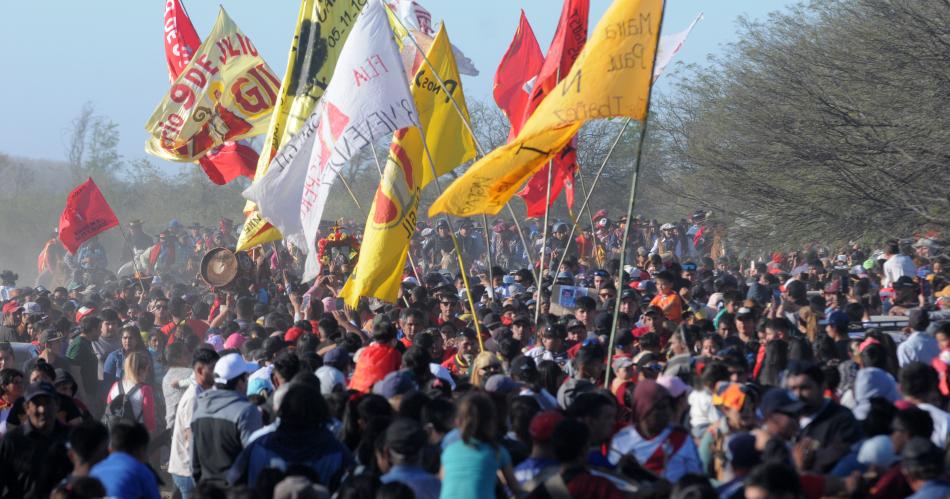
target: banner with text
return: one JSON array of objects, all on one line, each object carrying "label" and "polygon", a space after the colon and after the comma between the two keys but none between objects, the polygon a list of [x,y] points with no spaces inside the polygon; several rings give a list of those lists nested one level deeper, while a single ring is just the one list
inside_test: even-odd
[{"label": "banner with text", "polygon": [[319,224],[330,189],[341,169],[356,152],[377,139],[418,123],[416,111],[405,79],[400,57],[383,6],[374,1],[365,8],[345,44],[333,76],[315,111],[298,134],[280,150],[263,177],[249,187],[243,195],[257,204],[261,214],[296,245],[301,234],[306,241],[302,247],[308,254],[303,280],[314,279],[319,269],[316,246]]},{"label": "banner with text", "polygon": [[470,167],[465,174],[448,187],[429,209],[430,217],[443,212],[463,218],[478,214],[497,214],[525,181],[568,144],[572,138],[586,121],[614,117],[628,117],[640,121],[645,120],[662,13],[663,0],[615,0],[599,23],[569,73],[544,99],[524,125],[518,136],[509,143],[496,149]]},{"label": "banner with text", "polygon": [[249,38],[243,34],[222,8],[211,33],[173,84],[146,124],[146,129],[151,136],[146,145],[146,152],[168,160],[186,162],[195,161],[213,148],[223,143],[264,133],[276,100],[279,82],[268,67]]},{"label": "banner with text", "polygon": [[[294,135],[301,131],[327,87],[336,66],[340,53],[347,38],[367,0],[336,1],[332,0],[302,0],[286,69],[278,94],[278,103],[272,115],[257,166],[255,179],[263,176],[277,153]],[[244,210],[247,217],[241,231],[236,250],[245,250],[264,243],[281,239],[281,234],[262,217],[252,202],[248,201]]]}]

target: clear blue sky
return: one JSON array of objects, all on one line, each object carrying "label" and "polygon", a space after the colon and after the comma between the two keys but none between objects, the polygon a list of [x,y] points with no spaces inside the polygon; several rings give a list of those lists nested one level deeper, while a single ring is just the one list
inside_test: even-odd
[{"label": "clear blue sky", "polygon": [[[144,157],[145,122],[169,86],[162,39],[163,0],[98,0],[83,2],[6,2],[0,25],[0,47],[4,48],[0,93],[5,101],[0,126],[0,151],[9,155],[63,160],[68,126],[86,101],[92,102],[98,112],[118,123],[121,135],[120,153],[127,159]],[[482,74],[462,79],[466,94],[479,99],[489,99],[494,71],[516,28],[519,9],[524,9],[543,50],[548,48],[563,3],[559,0],[419,0],[435,17],[445,21],[452,40],[476,65]],[[741,15],[763,20],[769,12],[793,3],[788,0],[668,0],[663,32],[682,31],[700,11],[705,13],[705,20],[697,25],[676,61],[702,64],[708,53],[721,54],[735,38],[736,18]],[[241,29],[251,38],[275,73],[282,76],[299,4],[296,0],[262,2],[219,0]],[[204,0],[183,0],[200,36],[204,36],[211,30],[220,2]],[[611,0],[591,0],[591,27],[598,21]],[[670,91],[669,82],[660,81],[660,92]]]}]

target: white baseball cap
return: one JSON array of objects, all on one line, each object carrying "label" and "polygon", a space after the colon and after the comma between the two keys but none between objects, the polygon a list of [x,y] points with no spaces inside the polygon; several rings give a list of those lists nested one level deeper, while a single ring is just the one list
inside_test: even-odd
[{"label": "white baseball cap", "polygon": [[214,369],[214,379],[215,383],[224,384],[244,374],[252,373],[258,370],[260,366],[256,363],[250,362],[246,362],[240,354],[236,353],[232,353],[221,357],[216,363]]},{"label": "white baseball cap", "polygon": [[344,374],[339,370],[331,366],[325,365],[316,370],[315,373],[320,382],[320,389],[322,394],[328,395],[334,392],[336,386],[342,386],[345,391],[346,385],[346,379]]}]

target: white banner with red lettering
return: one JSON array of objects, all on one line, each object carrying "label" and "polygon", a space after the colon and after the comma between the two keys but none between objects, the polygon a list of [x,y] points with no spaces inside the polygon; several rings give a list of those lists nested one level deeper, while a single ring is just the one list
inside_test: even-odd
[{"label": "white banner with red lettering", "polygon": [[304,276],[304,281],[314,279],[319,271],[316,247],[319,223],[331,188],[342,167],[363,147],[402,128],[418,125],[418,118],[405,76],[400,57],[384,8],[379,2],[371,1],[365,7],[345,43],[331,80],[320,102],[302,130],[277,153],[264,176],[244,191],[244,196],[257,204],[262,216],[281,231],[284,237],[305,250],[308,256]]}]

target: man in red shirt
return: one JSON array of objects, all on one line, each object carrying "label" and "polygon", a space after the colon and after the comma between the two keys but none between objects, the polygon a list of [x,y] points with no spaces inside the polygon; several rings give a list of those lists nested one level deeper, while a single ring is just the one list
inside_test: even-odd
[{"label": "man in red shirt", "polygon": [[388,374],[399,369],[402,361],[402,355],[396,347],[396,335],[397,331],[395,325],[385,320],[377,320],[373,327],[372,343],[356,353],[356,366],[348,388],[363,392],[369,392],[374,384],[382,379]]},{"label": "man in red shirt", "polygon": [[421,310],[413,308],[407,308],[400,313],[399,322],[399,330],[401,333],[400,342],[407,348],[412,346],[414,336],[425,328],[425,317]]},{"label": "man in red shirt", "polygon": [[187,304],[184,299],[177,297],[173,297],[168,303],[169,312],[171,315],[171,321],[163,325],[160,330],[165,336],[169,338],[169,344],[173,343],[173,333],[175,329],[180,324],[186,324],[198,338],[203,341],[207,332],[209,325],[205,322],[200,320],[188,318],[188,313]]},{"label": "man in red shirt", "polygon": [[456,339],[456,353],[440,364],[450,371],[453,376],[460,377],[464,377],[468,375],[471,364],[476,354],[477,337],[475,331],[469,328],[464,328],[460,330]]}]

